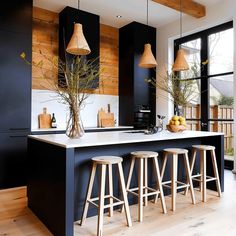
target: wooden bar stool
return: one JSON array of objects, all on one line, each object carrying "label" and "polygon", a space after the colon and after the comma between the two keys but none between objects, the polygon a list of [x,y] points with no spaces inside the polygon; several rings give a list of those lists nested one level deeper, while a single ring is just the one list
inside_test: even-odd
[{"label": "wooden bar stool", "polygon": [[[221,189],[218,171],[217,165],[215,152],[215,148],[214,146],[204,145],[194,145],[192,146],[193,150],[193,153],[191,165],[190,169],[191,173],[192,180],[200,182],[200,190],[202,193],[202,201],[205,202],[206,202],[206,183],[210,181],[216,181],[218,196],[221,197]],[[209,151],[210,151],[213,168],[214,173],[214,177],[206,175],[206,167],[207,169],[206,160],[206,152]],[[193,170],[196,158],[197,151],[200,151],[200,174],[194,175],[192,175]],[[188,190],[188,188],[186,191],[186,195]]]},{"label": "wooden bar stool", "polygon": [[[143,200],[144,202],[144,206],[147,206],[148,202],[148,196],[156,195],[160,193],[160,197],[162,206],[163,213],[166,213],[166,208],[164,196],[161,181],[159,166],[157,158],[158,157],[158,153],[157,152],[145,151],[139,151],[135,152],[131,152],[131,158],[132,158],[128,177],[127,186],[127,192],[132,194],[138,197],[139,218],[139,222],[143,222]],[[152,159],[155,169],[156,176],[157,178],[157,184],[158,188],[156,189],[155,189],[148,187],[148,159]],[[130,188],[131,181],[135,163],[136,159],[139,161],[138,187],[132,188]]]},{"label": "wooden bar stool", "polygon": [[[111,156],[100,156],[92,158],[93,164],[92,170],[89,182],[86,199],[84,207],[81,222],[81,226],[85,221],[87,215],[89,204],[93,204],[94,206],[98,207],[98,219],[97,232],[97,236],[102,236],[103,228],[103,219],[104,209],[109,208],[109,216],[113,216],[113,206],[124,205],[127,223],[128,227],[132,226],[128,201],[127,194],[125,186],[124,176],[122,167],[122,163],[123,159],[121,157]],[[123,201],[113,196],[113,182],[112,165],[117,165],[118,167],[119,178],[121,186],[121,189],[123,197]],[[95,177],[96,171],[98,165],[102,166],[101,167],[100,190],[99,197],[91,198],[93,185]],[[106,167],[108,167],[109,183],[109,195],[105,195],[106,170]],[[104,202],[106,198],[109,198],[109,204],[105,206]],[[98,204],[94,203],[98,200]]]},{"label": "wooden bar stool", "polygon": [[[163,179],[164,173],[166,166],[168,155],[171,155],[172,159],[171,178],[171,180],[163,182],[162,183],[163,186],[171,189],[172,199],[172,211],[176,211],[176,198],[177,190],[190,187],[192,202],[194,205],[195,203],[195,197],[193,187],[189,162],[188,155],[188,150],[186,149],[172,148],[167,148],[169,149],[164,149],[164,156],[163,165],[161,171],[161,180]],[[178,181],[178,159],[179,155],[183,156],[184,158],[185,165],[187,178],[187,183],[184,183],[180,181]],[[171,186],[167,185],[171,183]]]}]

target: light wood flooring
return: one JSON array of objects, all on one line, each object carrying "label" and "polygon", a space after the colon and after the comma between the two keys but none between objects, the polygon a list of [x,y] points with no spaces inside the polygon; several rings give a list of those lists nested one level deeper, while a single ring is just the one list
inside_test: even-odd
[{"label": "light wood flooring", "polygon": [[[170,198],[166,196],[166,201],[168,213],[164,216],[161,212],[160,202],[156,205],[150,202],[148,206],[144,208],[144,219],[143,223],[137,222],[137,206],[132,206],[131,210],[133,225],[131,228],[126,227],[125,215],[116,211],[112,218],[105,216],[104,225],[104,236],[117,236],[119,235],[136,236],[140,235],[147,236],[212,236],[210,235],[236,236],[236,176],[229,171],[225,171],[225,191],[221,199],[216,196],[217,192],[208,191],[207,203],[200,202],[200,194],[196,190],[196,197],[197,203],[195,206],[191,204],[190,194],[186,197],[178,193],[177,202],[177,208],[175,213],[170,211],[171,203]],[[49,232],[31,211],[27,207],[27,199],[25,196],[25,188],[21,188],[10,191],[0,191],[0,236],[52,236]],[[84,226],[82,227],[75,223],[75,236],[96,236],[96,230],[97,216],[87,219]]]}]

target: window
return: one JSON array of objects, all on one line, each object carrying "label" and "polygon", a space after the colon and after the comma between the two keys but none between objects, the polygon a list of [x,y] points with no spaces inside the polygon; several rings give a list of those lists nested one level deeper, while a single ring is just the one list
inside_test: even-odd
[{"label": "window", "polygon": [[234,80],[233,73],[233,45],[234,39],[233,26],[233,22],[229,22],[224,24],[175,40],[174,44],[175,52],[175,56],[180,47],[184,49],[186,54],[186,59],[188,62],[192,72],[180,72],[182,73],[189,73],[189,76],[185,74],[183,77],[194,81],[195,91],[188,106],[185,109],[186,120],[189,126],[188,128],[194,130],[204,130],[224,132],[225,134],[225,156],[233,155],[233,107],[234,97],[233,84]]}]

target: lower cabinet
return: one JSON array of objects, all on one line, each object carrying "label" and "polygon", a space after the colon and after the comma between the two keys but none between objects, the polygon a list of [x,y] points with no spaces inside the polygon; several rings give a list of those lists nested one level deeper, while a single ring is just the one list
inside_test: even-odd
[{"label": "lower cabinet", "polygon": [[28,133],[22,132],[16,132],[12,133],[0,133],[0,189],[16,187],[26,185],[26,173],[27,141],[27,137]]}]

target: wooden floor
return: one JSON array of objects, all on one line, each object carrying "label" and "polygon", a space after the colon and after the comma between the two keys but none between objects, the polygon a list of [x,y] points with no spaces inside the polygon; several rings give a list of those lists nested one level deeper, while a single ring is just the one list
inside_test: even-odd
[{"label": "wooden floor", "polygon": [[[168,212],[165,216],[161,212],[160,202],[156,205],[150,202],[148,206],[144,208],[144,223],[137,223],[137,206],[132,206],[131,211],[133,223],[133,227],[127,228],[124,214],[116,212],[112,218],[105,216],[104,229],[104,235],[114,236],[121,235],[138,236],[136,235],[150,236],[154,235],[161,236],[209,236],[213,235],[236,236],[236,176],[229,171],[225,171],[225,191],[221,199],[216,196],[216,192],[208,191],[208,202],[203,204],[200,200],[200,193],[196,192],[197,203],[194,207],[191,203],[190,194],[187,198],[180,194],[177,199],[177,208],[176,213],[170,212],[170,198],[166,197]],[[32,213],[27,207],[27,199],[25,196],[25,187],[8,192],[0,192],[0,236],[52,236],[38,219]],[[75,236],[89,236],[96,235],[96,227],[97,217],[88,218],[83,227],[75,223]]]}]

